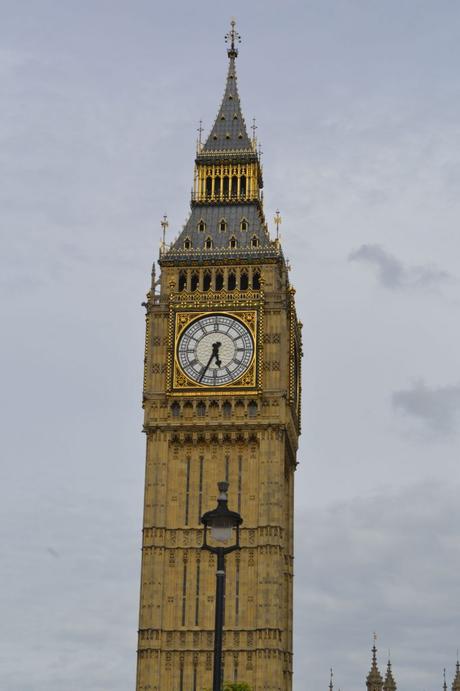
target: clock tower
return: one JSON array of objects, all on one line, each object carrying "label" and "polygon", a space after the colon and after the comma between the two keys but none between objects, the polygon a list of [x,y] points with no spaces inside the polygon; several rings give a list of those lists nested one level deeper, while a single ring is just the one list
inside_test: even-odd
[{"label": "clock tower", "polygon": [[215,506],[218,480],[229,481],[229,508],[242,514],[241,549],[227,557],[223,652],[224,680],[246,682],[255,691],[291,691],[292,683],[293,491],[300,420],[300,374],[301,338],[287,266],[279,240],[270,238],[263,211],[262,168],[255,138],[249,138],[237,89],[236,63],[239,38],[233,22],[227,38],[229,63],[224,95],[214,124],[205,143],[198,142],[190,217],[171,246],[163,242],[160,253],[161,278],[157,282],[154,277],[147,297],[144,387],[145,430],[147,442],[137,676],[137,691],[202,691],[212,685],[215,595],[215,557],[202,549],[201,515]]}]

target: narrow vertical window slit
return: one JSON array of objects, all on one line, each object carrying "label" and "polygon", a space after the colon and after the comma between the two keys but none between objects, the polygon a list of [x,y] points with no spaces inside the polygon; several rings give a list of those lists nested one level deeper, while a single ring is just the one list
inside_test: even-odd
[{"label": "narrow vertical window slit", "polygon": [[242,457],[243,456],[239,455],[238,460],[238,487],[237,491],[238,495],[237,502],[238,500],[238,512],[241,512],[241,505],[242,483]]},{"label": "narrow vertical window slit", "polygon": [[195,603],[195,626],[199,626],[199,608],[200,586],[200,562],[197,562],[196,569],[196,580]]},{"label": "narrow vertical window slit", "polygon": [[199,476],[198,499],[198,524],[201,524],[202,506],[203,480],[204,456],[200,456],[199,463]]},{"label": "narrow vertical window slit", "polygon": [[238,558],[236,561],[236,571],[235,594],[235,625],[238,626],[239,624],[239,606],[240,584],[240,561]]},{"label": "narrow vertical window slit", "polygon": [[187,526],[189,523],[189,515],[190,493],[190,460],[189,456],[186,460],[186,481],[185,504],[185,525]]},{"label": "narrow vertical window slit", "polygon": [[186,615],[186,606],[187,584],[187,564],[184,563],[183,568],[183,576],[182,599],[182,620],[181,622],[183,627],[185,625]]}]

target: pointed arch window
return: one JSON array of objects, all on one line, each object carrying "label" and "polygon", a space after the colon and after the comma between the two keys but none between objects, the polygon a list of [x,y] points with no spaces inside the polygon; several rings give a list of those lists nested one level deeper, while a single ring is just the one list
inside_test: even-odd
[{"label": "pointed arch window", "polygon": [[226,231],[227,227],[227,223],[226,223],[225,219],[221,219],[221,220],[219,223],[219,230],[223,232]]},{"label": "pointed arch window", "polygon": [[180,292],[184,291],[186,289],[187,283],[187,273],[184,269],[179,272],[179,278],[178,287]]},{"label": "pointed arch window", "polygon": [[232,411],[232,406],[230,402],[229,401],[225,401],[223,404],[222,408],[223,416],[227,418],[231,417]]},{"label": "pointed arch window", "polygon": [[223,179],[223,195],[224,197],[228,197],[229,193],[229,178],[228,176],[224,176]]},{"label": "pointed arch window", "polygon": [[229,242],[229,247],[233,249],[237,247],[237,241],[235,237],[233,236],[232,236]]},{"label": "pointed arch window", "polygon": [[251,246],[254,248],[258,247],[259,245],[259,240],[255,234],[252,238],[251,242]]},{"label": "pointed arch window", "polygon": [[260,288],[260,277],[261,279],[260,273],[261,272],[257,271],[253,273],[252,286],[254,290],[259,290]]},{"label": "pointed arch window", "polygon": [[206,224],[203,219],[200,219],[199,224],[198,222],[197,227],[198,231],[203,232],[204,232],[206,228]]},{"label": "pointed arch window", "polygon": [[209,198],[212,194],[212,177],[210,176],[209,175],[206,179],[206,194]]},{"label": "pointed arch window", "polygon": [[208,236],[205,241],[205,248],[208,249],[212,249],[213,244],[212,241],[211,237]]},{"label": "pointed arch window", "polygon": [[246,195],[246,176],[244,175],[243,174],[240,178],[240,195],[241,197],[245,197]]},{"label": "pointed arch window", "polygon": [[203,290],[208,292],[211,288],[211,282],[212,276],[210,271],[206,270],[204,273],[203,280]]},{"label": "pointed arch window", "polygon": [[228,275],[228,291],[232,291],[236,289],[236,275],[235,271],[230,271]]},{"label": "pointed arch window", "polygon": [[223,272],[219,269],[216,273],[216,280],[215,278],[216,284],[216,291],[218,291],[223,290],[224,284],[224,279]]},{"label": "pointed arch window", "polygon": [[221,180],[220,176],[216,176],[214,180],[214,194],[215,196],[219,196],[220,195],[221,187]]},{"label": "pointed arch window", "polygon": [[184,242],[184,249],[188,250],[191,249],[192,245],[190,238],[187,237]]},{"label": "pointed arch window", "polygon": [[241,220],[240,227],[241,231],[245,232],[246,231],[248,230],[249,226],[248,222],[246,218],[244,218]]},{"label": "pointed arch window", "polygon": [[243,271],[241,274],[240,279],[240,289],[243,290],[248,290],[249,284],[248,275],[247,271]]},{"label": "pointed arch window", "polygon": [[206,406],[204,402],[200,401],[197,405],[196,412],[197,410],[197,416],[200,417],[205,417],[206,411]]},{"label": "pointed arch window", "polygon": [[248,417],[256,417],[258,409],[257,402],[253,401],[249,401],[251,402],[248,405]]},{"label": "pointed arch window", "polygon": [[192,291],[196,291],[198,289],[199,283],[199,276],[198,272],[194,271],[191,276],[191,289]]}]

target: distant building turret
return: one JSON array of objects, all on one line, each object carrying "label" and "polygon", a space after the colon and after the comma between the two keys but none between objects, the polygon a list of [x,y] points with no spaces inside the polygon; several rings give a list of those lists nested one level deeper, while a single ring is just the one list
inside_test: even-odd
[{"label": "distant building turret", "polygon": [[457,658],[456,668],[456,672],[452,685],[452,691],[460,691],[460,663],[458,659]]},{"label": "distant building turret", "polygon": [[375,637],[374,640],[374,644],[372,650],[372,662],[370,671],[367,677],[366,684],[368,691],[383,691],[383,679],[378,668],[376,655],[377,651],[375,644]]},{"label": "distant building turret", "polygon": [[391,662],[392,661],[388,660],[386,675],[383,687],[383,691],[396,691],[397,687],[392,672],[391,666]]}]

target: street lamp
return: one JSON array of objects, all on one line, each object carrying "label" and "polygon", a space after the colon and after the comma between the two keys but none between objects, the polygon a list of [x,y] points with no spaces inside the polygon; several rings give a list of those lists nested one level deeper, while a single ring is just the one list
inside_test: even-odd
[{"label": "street lamp", "polygon": [[[228,482],[218,482],[219,493],[217,506],[214,510],[206,512],[201,518],[204,528],[204,535],[202,549],[207,550],[217,555],[216,589],[215,625],[214,648],[213,691],[222,691],[222,645],[224,610],[225,570],[225,555],[240,548],[239,537],[239,528],[243,520],[239,513],[228,510],[227,504]],[[227,542],[231,539],[233,529],[236,529],[236,540],[234,545],[213,547],[207,543],[207,531],[209,527],[211,531],[211,537],[218,542]]]}]

